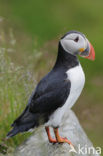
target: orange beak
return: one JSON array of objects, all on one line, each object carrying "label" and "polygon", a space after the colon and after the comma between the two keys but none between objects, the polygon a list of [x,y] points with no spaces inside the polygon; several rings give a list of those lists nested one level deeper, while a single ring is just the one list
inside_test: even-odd
[{"label": "orange beak", "polygon": [[91,60],[95,60],[95,52],[93,47],[91,43],[89,41],[90,48],[89,55],[84,58],[86,58]]}]

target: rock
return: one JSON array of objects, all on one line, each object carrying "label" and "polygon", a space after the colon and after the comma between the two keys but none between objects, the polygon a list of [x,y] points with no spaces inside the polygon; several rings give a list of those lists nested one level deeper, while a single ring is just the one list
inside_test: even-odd
[{"label": "rock", "polygon": [[[98,152],[96,150],[93,146],[91,142],[88,138],[81,126],[76,116],[72,110],[70,110],[66,112],[64,117],[62,123],[61,127],[59,129],[60,135],[63,137],[67,137],[73,144],[76,151],[74,152],[70,152],[71,148],[67,143],[61,144],[55,143],[57,144],[52,144],[48,142],[47,134],[46,134],[44,126],[42,126],[35,130],[34,134],[26,141],[22,145],[17,148],[14,155],[17,156],[83,156],[99,156]],[[51,132],[52,136],[54,136],[52,128],[51,127]]]}]

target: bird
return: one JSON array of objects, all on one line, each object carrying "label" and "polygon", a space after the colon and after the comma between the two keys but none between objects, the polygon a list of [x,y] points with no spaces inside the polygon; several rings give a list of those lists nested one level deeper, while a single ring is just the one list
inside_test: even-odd
[{"label": "bird", "polygon": [[[95,53],[94,49],[92,45],[89,41],[84,34],[78,31],[73,30],[66,33],[66,34],[61,37],[58,43],[58,51],[56,60],[50,72],[40,80],[32,94],[29,99],[25,109],[24,110],[19,117],[15,120],[11,126],[12,130],[7,134],[7,138],[13,137],[14,136],[19,133],[25,132],[40,126],[40,125],[44,125],[44,127],[46,131],[48,139],[50,143],[67,143],[72,146],[72,144],[70,140],[69,140],[65,137],[61,137],[59,134],[59,129],[61,125],[65,112],[72,108],[72,107],[76,102],[80,95],[84,87],[85,81],[85,75],[84,73],[81,65],[78,58],[78,55],[84,58],[90,59],[91,60],[95,60]],[[50,127],[52,127],[54,131],[55,137],[55,138],[52,137],[50,131]]]}]

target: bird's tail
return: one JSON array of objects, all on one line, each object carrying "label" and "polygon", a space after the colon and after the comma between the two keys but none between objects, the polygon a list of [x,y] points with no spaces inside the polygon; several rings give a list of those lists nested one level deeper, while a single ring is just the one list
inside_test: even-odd
[{"label": "bird's tail", "polygon": [[11,126],[13,127],[11,131],[7,134],[7,139],[14,136],[19,133],[28,131],[33,128],[38,126],[38,115],[36,114],[30,113],[27,108],[26,108],[24,112],[17,118]]},{"label": "bird's tail", "polygon": [[16,135],[16,134],[24,132],[29,131],[29,129],[31,129],[35,127],[35,124],[31,123],[26,124],[17,126],[19,125],[15,125],[11,131],[7,134],[7,139]]}]

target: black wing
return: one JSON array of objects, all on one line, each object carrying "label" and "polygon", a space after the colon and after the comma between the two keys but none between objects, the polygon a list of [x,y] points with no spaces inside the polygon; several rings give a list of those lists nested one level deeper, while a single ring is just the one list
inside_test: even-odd
[{"label": "black wing", "polygon": [[25,109],[21,115],[16,119],[12,125],[13,129],[9,132],[7,136],[10,137],[11,137],[21,132],[27,131],[31,128],[33,128],[39,125],[40,125],[41,121],[43,123],[48,121],[48,119],[52,112],[54,112],[57,108],[62,106],[65,102],[70,92],[70,88],[71,84],[69,80],[67,80],[67,75],[63,72],[65,71],[51,71],[48,75],[43,78],[37,86],[35,91],[29,100],[29,101]]},{"label": "black wing", "polygon": [[56,72],[52,71],[45,77],[41,80],[36,89],[29,102],[29,106],[30,112],[35,113],[41,113],[46,114],[46,113],[50,114],[57,109],[57,108],[62,106],[65,102],[68,96],[69,96],[71,83],[69,82],[71,81],[67,80],[67,76],[66,73]]}]

